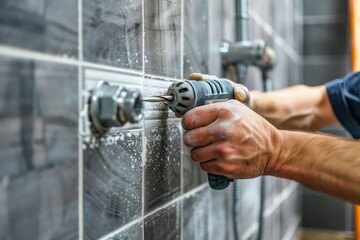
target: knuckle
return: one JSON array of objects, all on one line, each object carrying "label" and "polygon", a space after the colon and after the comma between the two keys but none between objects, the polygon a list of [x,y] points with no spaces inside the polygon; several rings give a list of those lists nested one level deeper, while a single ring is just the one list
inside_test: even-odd
[{"label": "knuckle", "polygon": [[201,160],[200,156],[201,157],[198,153],[197,149],[195,148],[193,148],[190,153],[191,158],[193,161],[197,161],[197,162]]},{"label": "knuckle", "polygon": [[223,140],[230,139],[232,137],[233,133],[232,131],[228,126],[218,125],[215,130],[215,138],[219,140]]},{"label": "knuckle", "polygon": [[208,172],[209,168],[208,170],[208,165],[204,163],[200,163],[200,168],[204,171]]},{"label": "knuckle", "polygon": [[188,129],[189,127],[188,128],[189,124],[189,120],[190,122],[189,118],[189,114],[185,114],[182,118],[181,123],[182,123],[182,127],[185,129]]},{"label": "knuckle", "polygon": [[191,144],[189,134],[187,131],[185,134],[184,132],[183,141],[186,146],[191,146]]}]

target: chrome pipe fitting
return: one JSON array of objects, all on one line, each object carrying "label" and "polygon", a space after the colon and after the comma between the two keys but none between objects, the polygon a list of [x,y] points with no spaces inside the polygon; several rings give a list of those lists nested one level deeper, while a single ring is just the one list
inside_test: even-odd
[{"label": "chrome pipe fitting", "polygon": [[266,46],[265,41],[261,40],[255,40],[251,41],[242,41],[234,43],[231,43],[227,41],[223,41],[220,46],[219,51],[221,53],[223,65],[225,66],[231,64],[244,64],[256,66],[263,69],[271,69],[275,65],[276,61],[276,55],[274,51],[270,47]]},{"label": "chrome pipe fitting", "polygon": [[139,91],[134,90],[119,86],[110,85],[106,82],[100,80],[95,87],[90,91],[89,104],[89,119],[91,123],[91,129],[92,133],[103,134],[113,127],[120,127],[124,125],[128,122],[133,123],[139,123],[143,118],[143,104],[142,97]]}]

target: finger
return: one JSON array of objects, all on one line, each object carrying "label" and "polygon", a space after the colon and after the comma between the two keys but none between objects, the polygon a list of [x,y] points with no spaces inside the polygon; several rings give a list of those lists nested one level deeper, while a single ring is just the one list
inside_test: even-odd
[{"label": "finger", "polygon": [[211,75],[199,73],[191,73],[188,78],[190,80],[198,80],[196,81],[205,80],[212,80],[217,79],[219,78],[214,75]]},{"label": "finger", "polygon": [[208,161],[202,162],[200,164],[201,169],[209,173],[220,175],[225,175],[224,166],[224,164],[222,164],[221,160],[215,159],[213,159]]},{"label": "finger", "polygon": [[206,126],[198,128],[195,128],[184,133],[183,140],[184,138],[184,143],[186,146],[193,147],[200,147],[205,146],[213,142],[214,142],[215,138],[214,132],[211,125]]},{"label": "finger", "polygon": [[189,130],[200,127],[208,125],[216,120],[218,116],[218,104],[213,104],[209,105],[206,105],[197,107],[192,109],[185,114],[182,119],[182,126],[185,130]]},{"label": "finger", "polygon": [[201,163],[201,162],[205,162],[216,159],[218,157],[215,148],[216,150],[216,144],[209,144],[209,145],[202,147],[196,147],[191,150],[191,159],[194,161]]},{"label": "finger", "polygon": [[245,86],[238,84],[234,84],[234,98],[239,101],[245,104],[249,107],[250,107],[251,103],[250,95],[249,91]]}]

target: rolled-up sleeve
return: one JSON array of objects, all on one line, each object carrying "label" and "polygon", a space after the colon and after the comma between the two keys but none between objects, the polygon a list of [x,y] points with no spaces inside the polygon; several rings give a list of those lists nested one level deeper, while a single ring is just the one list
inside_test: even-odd
[{"label": "rolled-up sleeve", "polygon": [[327,93],[334,112],[336,116],[339,121],[350,133],[354,138],[360,138],[360,72],[357,72],[346,75],[344,78],[332,81],[326,84]]}]

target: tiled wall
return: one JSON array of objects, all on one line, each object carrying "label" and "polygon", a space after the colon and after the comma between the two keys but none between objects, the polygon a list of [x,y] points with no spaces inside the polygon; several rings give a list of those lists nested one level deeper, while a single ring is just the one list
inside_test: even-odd
[{"label": "tiled wall", "polygon": [[[213,191],[208,187],[206,174],[190,159],[189,149],[182,144],[182,130],[179,119],[162,104],[145,104],[145,119],[140,123],[113,129],[100,139],[90,138],[84,113],[87,91],[99,80],[139,89],[143,95],[163,94],[172,82],[179,81],[192,72],[201,72],[223,76],[218,47],[222,39],[233,41],[235,37],[235,23],[234,0],[211,1],[167,0],[131,0],[111,1],[89,0],[67,1],[49,0],[35,1],[27,0],[21,1],[1,0],[0,5],[0,59],[1,63],[0,98],[1,143],[0,166],[0,239],[12,240],[25,239],[234,239],[234,216],[239,219],[240,239],[257,239],[260,196],[260,179],[242,180],[223,191]],[[297,20],[301,10],[296,0],[250,0],[250,39],[263,38],[278,53],[278,65],[270,75],[275,89],[301,82],[301,30]],[[292,239],[300,219],[297,183],[270,177],[265,177],[264,239]],[[260,71],[251,67],[245,84],[252,89],[261,89]]]},{"label": "tiled wall", "polygon": [[[338,0],[322,0],[318,1],[304,0],[303,25],[304,23],[304,69],[304,82],[308,85],[317,85],[322,84],[345,75],[350,71],[349,36],[348,29],[348,1]],[[353,231],[353,207],[350,203],[304,188],[302,197],[303,205],[303,228],[314,228],[330,230],[347,231]],[[328,133],[343,136],[349,136],[341,126],[332,126],[323,130]]]}]

